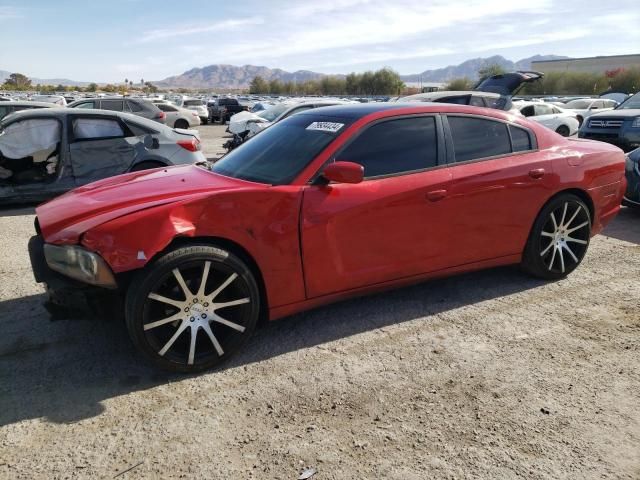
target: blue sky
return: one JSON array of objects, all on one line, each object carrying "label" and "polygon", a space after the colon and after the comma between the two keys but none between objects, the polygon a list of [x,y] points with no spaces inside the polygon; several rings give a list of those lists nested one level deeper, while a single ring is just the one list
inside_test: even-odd
[{"label": "blue sky", "polygon": [[195,0],[170,1],[158,0],[111,0],[107,2],[84,1],[0,0],[0,70],[16,71],[40,78],[67,78],[86,81],[117,82],[125,78],[158,80],[190,69],[215,63],[264,65],[289,70],[307,69],[327,73],[345,73],[390,66],[404,75],[458,63],[470,58],[499,54],[514,60],[540,53],[574,56],[585,56],[640,53],[640,9],[636,0],[599,1],[535,0],[516,1],[492,0],[327,0],[317,1],[245,0],[232,2]]}]

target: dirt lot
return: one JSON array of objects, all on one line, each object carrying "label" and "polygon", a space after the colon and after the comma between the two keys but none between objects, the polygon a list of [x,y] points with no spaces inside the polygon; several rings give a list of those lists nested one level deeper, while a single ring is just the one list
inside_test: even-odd
[{"label": "dirt lot", "polygon": [[[333,305],[267,325],[259,330],[245,351],[219,371],[189,377],[164,374],[147,366],[129,344],[123,324],[87,318],[51,321],[42,306],[43,291],[31,275],[26,246],[33,224],[32,209],[0,211],[0,447],[0,479],[68,478],[237,478],[296,479],[305,466],[318,470],[313,479],[427,479],[453,478],[512,479],[640,479],[640,214],[625,209],[603,235],[594,239],[583,265],[565,281],[546,283],[528,278],[514,268],[503,268],[460,276]],[[206,134],[208,156],[220,127],[200,127]]]}]

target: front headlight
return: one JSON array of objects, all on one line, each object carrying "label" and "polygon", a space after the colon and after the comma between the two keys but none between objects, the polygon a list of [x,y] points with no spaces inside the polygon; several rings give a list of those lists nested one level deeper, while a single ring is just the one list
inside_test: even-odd
[{"label": "front headlight", "polygon": [[633,122],[632,125],[633,128],[640,128],[640,117],[636,117]]},{"label": "front headlight", "polygon": [[109,267],[103,259],[97,254],[78,246],[58,246],[45,243],[44,248],[45,259],[51,269],[79,281],[93,285],[109,288],[116,288],[117,286],[114,275]]}]

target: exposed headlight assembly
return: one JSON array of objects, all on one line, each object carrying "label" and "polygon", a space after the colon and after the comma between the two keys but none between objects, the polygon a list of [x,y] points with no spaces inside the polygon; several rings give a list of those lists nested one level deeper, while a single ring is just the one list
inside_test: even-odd
[{"label": "exposed headlight assembly", "polygon": [[44,244],[44,252],[46,261],[50,268],[55,271],[79,281],[93,285],[109,288],[116,288],[117,286],[113,273],[104,260],[97,254],[78,246],[59,246],[48,244]]},{"label": "exposed headlight assembly", "polygon": [[640,117],[636,117],[633,122],[632,125],[633,128],[640,128]]}]

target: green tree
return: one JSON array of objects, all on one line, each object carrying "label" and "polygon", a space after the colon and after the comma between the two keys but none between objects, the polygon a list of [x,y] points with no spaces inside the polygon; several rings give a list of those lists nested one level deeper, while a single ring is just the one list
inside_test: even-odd
[{"label": "green tree", "polygon": [[494,75],[498,75],[506,73],[505,69],[501,66],[497,64],[486,64],[482,67],[478,71],[479,82],[483,80]]},{"label": "green tree", "polygon": [[86,87],[86,91],[89,92],[96,92],[98,89],[98,85],[95,83],[91,83]]},{"label": "green tree", "polygon": [[6,89],[11,90],[27,90],[31,88],[31,80],[26,76],[22,74],[18,73],[11,73],[5,82]]},{"label": "green tree", "polygon": [[473,89],[473,82],[469,78],[465,77],[464,78],[454,79],[449,82],[445,88],[445,90],[456,91],[465,91]]},{"label": "green tree", "polygon": [[277,79],[273,79],[269,81],[268,91],[272,94],[280,94],[284,93],[284,86],[282,82]]},{"label": "green tree", "polygon": [[257,76],[253,78],[250,84],[250,88],[249,89],[250,93],[255,94],[260,94],[269,93],[269,85],[261,76]]}]

